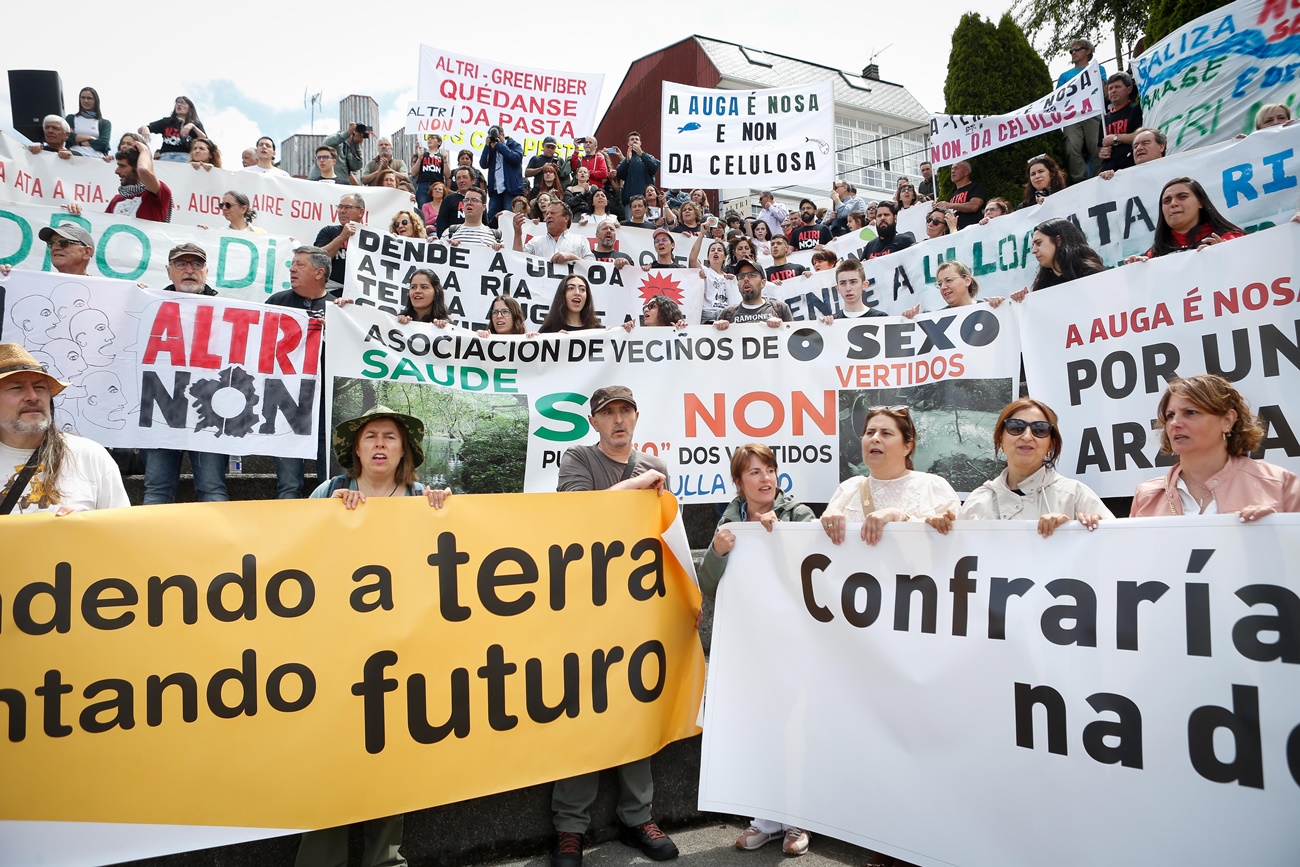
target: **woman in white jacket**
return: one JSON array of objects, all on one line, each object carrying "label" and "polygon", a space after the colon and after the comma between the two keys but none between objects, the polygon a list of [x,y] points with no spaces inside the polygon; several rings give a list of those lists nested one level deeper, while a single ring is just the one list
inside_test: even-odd
[{"label": "woman in white jacket", "polygon": [[1057,415],[1045,404],[1030,397],[1011,402],[1000,414],[994,433],[995,448],[1005,454],[1007,467],[998,477],[986,482],[972,493],[960,510],[958,518],[969,520],[1037,520],[1040,536],[1049,537],[1058,526],[1075,519],[1094,530],[1101,519],[1114,519],[1113,515],[1096,494],[1083,483],[1061,476],[1053,467],[1064,442],[1057,427]]}]

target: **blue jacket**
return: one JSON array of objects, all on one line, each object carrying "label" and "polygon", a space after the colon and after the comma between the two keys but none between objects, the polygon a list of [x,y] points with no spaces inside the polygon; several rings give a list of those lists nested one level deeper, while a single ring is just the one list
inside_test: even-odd
[{"label": "blue jacket", "polygon": [[493,147],[485,147],[480,158],[480,166],[487,170],[487,190],[489,194],[497,193],[496,172],[496,154],[500,155],[504,173],[503,182],[505,195],[510,196],[523,195],[526,189],[522,173],[523,149],[521,144],[507,136]]},{"label": "blue jacket", "polygon": [[617,168],[617,177],[624,182],[622,189],[621,198],[624,204],[628,204],[633,196],[643,194],[647,186],[655,182],[655,175],[660,166],[660,162],[651,155],[643,151],[641,155],[635,154],[631,157],[622,161]]}]

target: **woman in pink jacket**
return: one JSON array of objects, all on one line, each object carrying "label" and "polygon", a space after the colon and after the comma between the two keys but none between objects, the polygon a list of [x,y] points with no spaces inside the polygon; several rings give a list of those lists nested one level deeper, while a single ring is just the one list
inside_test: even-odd
[{"label": "woman in pink jacket", "polygon": [[1206,374],[1171,380],[1159,404],[1158,421],[1162,428],[1161,453],[1176,453],[1180,459],[1165,476],[1142,483],[1136,491],[1130,517],[1238,513],[1244,523],[1274,512],[1300,512],[1300,481],[1295,473],[1267,462],[1252,460],[1248,455],[1260,444],[1264,431],[1242,395],[1220,376]]}]

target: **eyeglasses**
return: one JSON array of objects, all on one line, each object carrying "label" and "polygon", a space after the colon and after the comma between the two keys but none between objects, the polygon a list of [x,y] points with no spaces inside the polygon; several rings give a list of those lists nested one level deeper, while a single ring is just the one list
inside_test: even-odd
[{"label": "eyeglasses", "polygon": [[319,154],[315,157],[317,161],[333,160],[335,158],[328,154]]},{"label": "eyeglasses", "polygon": [[942,219],[938,219],[931,218],[927,219],[927,224],[934,226],[938,226],[943,225],[945,221]]},{"label": "eyeglasses", "polygon": [[1042,153],[1027,160],[1027,164],[1030,165],[1037,162],[1046,160],[1050,157],[1045,153]]},{"label": "eyeglasses", "polygon": [[65,249],[74,246],[84,246],[79,242],[68,239],[60,238],[55,238],[48,242],[48,247],[56,247],[60,249]]},{"label": "eyeglasses", "polygon": [[235,203],[222,202],[219,206],[221,210],[227,210],[236,207]]},{"label": "eyeglasses", "polygon": [[337,210],[344,210],[359,209],[359,206],[351,204],[340,204],[337,206]]},{"label": "eyeglasses", "polygon": [[196,271],[205,267],[206,263],[200,260],[191,258],[176,259],[171,261],[171,265],[182,271],[191,270]]},{"label": "eyeglasses", "polygon": [[1069,53],[1073,54],[1074,53],[1087,50],[1087,46],[1074,46],[1069,49]]},{"label": "eyeglasses", "polygon": [[1053,429],[1053,425],[1046,421],[1036,421],[1030,422],[1017,418],[1008,418],[1003,423],[1003,428],[1006,433],[1013,436],[1021,436],[1028,428],[1034,437],[1039,439],[1048,437]]},{"label": "eyeglasses", "polygon": [[911,411],[908,405],[874,405],[867,408],[867,412],[896,412],[907,413]]},{"label": "eyeglasses", "polygon": [[490,311],[490,316],[493,318],[497,318],[506,317],[510,315],[510,311],[507,309],[494,309]]},{"label": "eyeglasses", "polygon": [[394,221],[392,225],[395,227],[400,226],[407,226],[411,225],[411,221],[408,219],[402,219],[400,220]]}]

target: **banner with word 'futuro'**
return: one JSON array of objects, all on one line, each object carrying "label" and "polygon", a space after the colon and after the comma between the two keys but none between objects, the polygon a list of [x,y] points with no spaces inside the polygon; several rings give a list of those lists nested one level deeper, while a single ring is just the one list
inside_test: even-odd
[{"label": "banner with word 'futuro'", "polygon": [[[93,834],[105,825],[208,825],[246,836],[328,827],[455,802],[605,768],[653,754],[668,742],[695,735],[704,659],[695,626],[700,594],[678,557],[690,558],[674,499],[649,492],[597,493],[452,498],[437,511],[423,497],[371,499],[354,512],[333,499],[176,505],[0,520],[0,545],[8,561],[0,577],[0,754],[8,778],[24,784],[0,786],[0,838],[11,863],[36,863],[79,844],[90,849],[80,863],[104,863]],[[131,858],[191,848],[144,828]],[[186,526],[184,544],[158,545]]]},{"label": "banner with word 'futuro'", "polygon": [[835,174],[833,85],[830,80],[791,87],[759,90],[730,90],[698,88],[666,81],[662,83],[661,102],[662,186],[724,188],[831,184]]},{"label": "banner with word 'futuro'", "polygon": [[1011,113],[993,116],[932,114],[930,118],[930,160],[936,166],[947,165],[1054,130],[1058,130],[1102,113],[1106,105],[1102,77],[1098,64],[1094,62],[1049,94]]},{"label": "banner with word 'futuro'", "polygon": [[[1300,839],[1300,630],[1295,613],[1299,606],[1300,516],[1277,514],[1244,528],[1234,516],[1103,521],[1095,533],[1071,523],[1044,540],[1030,521],[959,522],[946,537],[921,524],[889,524],[880,543],[869,550],[852,525],[840,547],[831,544],[819,524],[734,525],[737,538],[715,603],[699,793],[701,810],[773,819],[846,840],[923,867],[966,865],[1089,867],[1095,864],[1292,867]],[[755,689],[755,677],[782,688]]]},{"label": "banner with word 'futuro'", "polygon": [[521,143],[526,154],[541,154],[544,137],[551,136],[562,142],[561,157],[571,155],[573,139],[595,132],[603,75],[540,69],[462,55],[426,45],[419,46],[418,99],[455,103],[454,122],[456,132],[445,140],[450,144],[481,152],[487,141],[487,130],[492,126],[500,126],[506,135]]},{"label": "banner with word 'futuro'", "polygon": [[209,230],[172,223],[159,223],[86,209],[78,216],[48,206],[18,202],[0,203],[0,265],[10,265],[18,269],[52,271],[48,245],[38,239],[40,230],[48,226],[77,225],[90,233],[95,250],[87,266],[88,274],[139,282],[160,289],[171,283],[167,271],[169,250],[181,243],[196,243],[207,251],[209,282],[223,297],[262,302],[270,294],[289,287],[287,269],[296,242],[286,236],[260,233]]},{"label": "banner with word 'futuro'", "polygon": [[1065,446],[1057,468],[1085,482],[1101,496],[1131,496],[1139,483],[1165,473],[1174,458],[1160,454],[1161,432],[1155,423],[1159,401],[1169,378],[1207,373],[1224,376],[1243,394],[1265,428],[1262,457],[1300,474],[1300,282],[1300,225],[1288,224],[1194,252],[1173,254],[1113,270],[1031,295],[1018,309],[1029,391],[1057,411]]},{"label": "banner with word 'futuro'", "polygon": [[428,444],[421,478],[473,493],[555,490],[562,453],[570,446],[597,442],[589,420],[589,398],[597,388],[619,383],[633,390],[640,415],[633,436],[636,448],[668,462],[668,488],[684,503],[728,502],[735,494],[729,462],[735,447],[758,440],[775,449],[783,490],[800,500],[826,503],[841,480],[865,472],[860,439],[867,406],[908,403],[918,429],[915,467],[945,476],[959,492],[972,490],[999,471],[991,436],[998,414],[1013,395],[1019,370],[1019,338],[1010,309],[978,305],[916,317],[793,323],[775,329],[760,323],[715,327],[611,329],[560,334],[479,338],[474,332],[419,323],[399,324],[389,313],[354,305],[329,310],[326,368],[332,379],[332,419],[350,418],[377,403],[406,409],[425,420]]},{"label": "banner with word 'futuro'", "polygon": [[395,316],[405,307],[411,276],[419,269],[430,269],[439,277],[451,322],[474,329],[488,329],[488,310],[497,295],[511,295],[523,309],[526,331],[535,331],[543,322],[562,278],[576,272],[587,279],[599,319],[607,325],[617,325],[639,316],[647,298],[660,294],[673,298],[690,322],[700,322],[705,283],[695,268],[643,268],[630,261],[582,261],[558,264],[508,249],[496,250],[479,244],[450,245],[444,242],[404,238],[361,228],[349,244],[344,296],[359,305],[376,307]]},{"label": "banner with word 'futuro'", "polygon": [[171,448],[222,454],[315,457],[319,394],[322,320],[291,309],[158,289],[142,289],[128,281],[18,270],[0,281],[0,342],[19,342],[58,379],[72,384],[54,399],[55,424],[111,448]]},{"label": "banner with word 'futuro'", "polygon": [[[228,226],[219,207],[224,194],[232,189],[246,194],[257,215],[252,224],[269,232],[292,237],[297,244],[311,244],[322,227],[338,222],[337,205],[341,196],[351,192],[363,195],[367,208],[381,221],[412,204],[409,193],[390,188],[341,186],[255,172],[220,169],[195,169],[191,163],[156,161],[153,172],[173,193],[173,223],[224,229]],[[0,201],[31,202],[55,208],[77,202],[83,210],[104,212],[121,184],[115,173],[116,163],[76,156],[65,161],[52,153],[31,154],[17,139],[0,133]]]},{"label": "banner with word 'futuro'", "polygon": [[1291,5],[1275,0],[1238,0],[1203,15],[1158,41],[1136,60],[1135,81],[1140,92],[1144,123],[1167,133],[1170,152],[1179,152],[1250,133],[1255,129],[1256,114],[1265,104],[1282,103],[1295,112],[1295,96],[1300,90],[1300,31]]},{"label": "banner with word 'futuro'", "polygon": [[[928,311],[946,306],[935,283],[938,266],[954,258],[968,265],[980,284],[980,297],[1005,296],[1032,284],[1040,267],[1031,250],[1034,226],[1049,219],[1066,218],[1081,228],[1090,245],[1108,266],[1151,248],[1160,211],[1160,194],[1166,182],[1183,175],[1199,180],[1222,215],[1249,232],[1289,220],[1295,212],[1300,191],[1300,125],[1267,129],[1237,141],[1193,150],[1122,170],[1111,179],[1095,178],[1049,196],[1044,202],[946,236],[921,241],[906,250],[863,262],[870,288],[864,302],[896,314],[918,303]],[[840,255],[862,256],[862,242],[844,235],[829,246]]]}]

